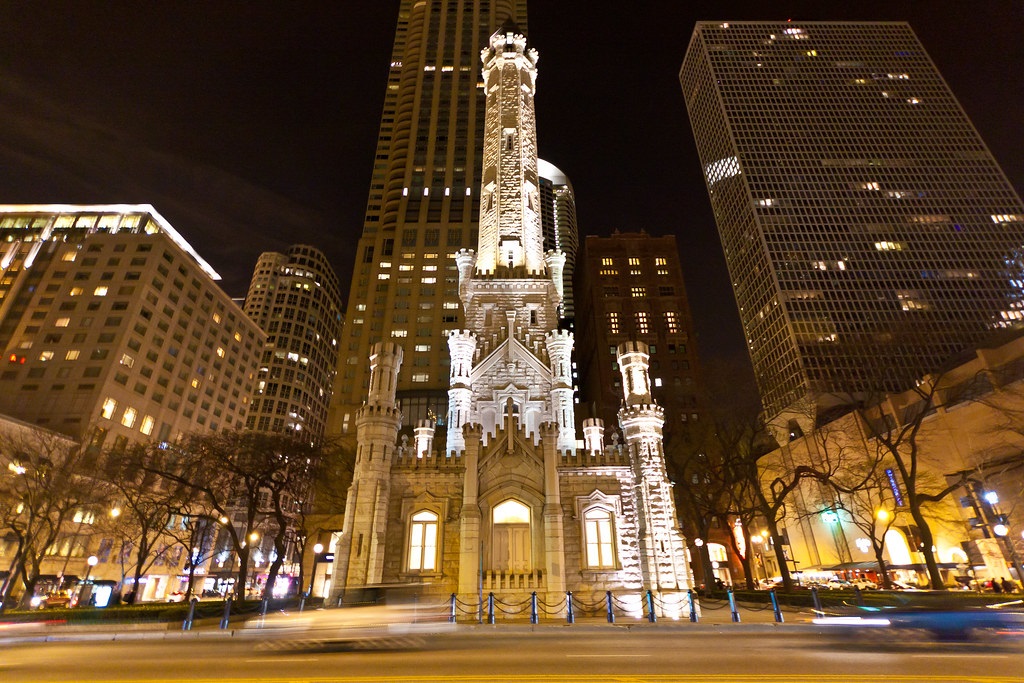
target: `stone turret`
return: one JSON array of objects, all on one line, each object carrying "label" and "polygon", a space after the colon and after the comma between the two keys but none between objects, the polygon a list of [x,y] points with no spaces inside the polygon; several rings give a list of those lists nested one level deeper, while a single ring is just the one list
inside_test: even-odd
[{"label": "stone turret", "polygon": [[552,375],[552,387],[551,392],[552,410],[558,429],[557,448],[562,451],[575,449],[576,441],[572,380],[572,362],[571,357],[574,340],[572,333],[565,330],[554,330],[545,335],[545,342],[548,353]]},{"label": "stone turret", "polygon": [[463,433],[463,427],[469,420],[472,404],[471,372],[478,339],[475,334],[467,330],[460,330],[451,332],[448,340],[450,359],[450,376],[447,429],[447,452],[462,452],[465,448],[465,439]]},{"label": "stone turret", "polygon": [[603,452],[604,447],[603,443],[604,437],[604,421],[599,418],[588,418],[583,421],[584,445],[585,451],[593,455]]},{"label": "stone turret", "polygon": [[617,360],[622,374],[625,405],[619,410],[619,420],[629,453],[634,476],[640,537],[641,569],[644,582],[653,590],[684,590],[692,586],[692,577],[686,558],[685,542],[679,532],[674,502],[665,462],[663,443],[664,410],[654,402],[651,392],[648,346],[641,342],[627,342],[617,346]]},{"label": "stone turret", "polygon": [[353,480],[347,497],[343,531],[336,554],[336,586],[339,590],[380,582],[383,574],[387,512],[389,499],[391,463],[395,453],[398,434],[402,424],[402,415],[396,400],[397,379],[403,359],[403,348],[394,343],[380,342],[372,346],[370,360],[370,386],[366,403],[356,412],[357,449]]}]

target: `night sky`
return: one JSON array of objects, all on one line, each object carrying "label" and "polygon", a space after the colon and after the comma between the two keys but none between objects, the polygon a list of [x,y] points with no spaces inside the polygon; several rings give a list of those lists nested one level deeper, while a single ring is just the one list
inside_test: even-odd
[{"label": "night sky", "polygon": [[[397,0],[329,2],[6,2],[0,3],[0,203],[152,203],[222,275],[229,295],[242,296],[258,254],[303,241],[325,250],[347,289],[366,200],[398,5]],[[615,13],[602,9],[604,3],[533,0],[529,11],[529,39],[540,53],[537,103],[540,155],[566,172],[575,188],[581,233],[607,235],[614,229],[678,235],[702,349],[721,358],[745,357],[742,336],[676,75],[696,20],[908,20],[1019,192],[1024,186],[1024,4],[1019,0],[948,0],[829,2],[620,2]]]}]

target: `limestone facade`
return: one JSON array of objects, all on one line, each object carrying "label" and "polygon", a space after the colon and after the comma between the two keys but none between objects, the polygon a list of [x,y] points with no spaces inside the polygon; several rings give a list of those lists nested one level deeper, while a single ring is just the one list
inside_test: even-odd
[{"label": "limestone facade", "polygon": [[439,597],[455,594],[468,604],[491,592],[504,601],[526,601],[532,593],[551,605],[563,600],[567,591],[588,602],[610,590],[628,603],[639,605],[642,592],[677,593],[692,586],[684,541],[678,529],[662,449],[663,412],[650,395],[648,346],[637,341],[619,345],[626,405],[618,415],[624,438],[612,429],[605,438],[603,421],[587,420],[587,447],[577,440],[572,388],[573,333],[558,329],[564,253],[543,253],[539,219],[531,197],[536,194],[536,136],[532,98],[537,56],[517,29],[509,25],[494,33],[483,56],[487,101],[482,195],[494,192],[494,202],[481,202],[479,249],[458,252],[459,290],[467,328],[449,334],[450,372],[449,405],[444,448],[434,448],[434,422],[417,420],[411,438],[400,435],[402,418],[395,391],[404,351],[392,341],[373,346],[369,395],[356,420],[358,447],[355,474],[335,559],[335,595],[369,583],[423,582]]}]

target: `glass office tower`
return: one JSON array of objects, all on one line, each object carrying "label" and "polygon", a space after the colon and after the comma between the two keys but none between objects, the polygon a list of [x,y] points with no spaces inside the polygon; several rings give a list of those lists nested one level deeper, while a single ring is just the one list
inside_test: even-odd
[{"label": "glass office tower", "polygon": [[766,414],[775,419],[808,398],[817,409],[848,396],[899,390],[999,329],[1021,322],[1021,250],[1024,245],[1024,206],[910,27],[906,23],[700,22],[695,28],[679,76]]}]

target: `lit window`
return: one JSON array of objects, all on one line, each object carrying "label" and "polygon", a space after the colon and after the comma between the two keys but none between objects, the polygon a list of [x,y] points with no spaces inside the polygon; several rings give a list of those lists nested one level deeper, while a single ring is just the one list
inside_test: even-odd
[{"label": "lit window", "polygon": [[443,308],[447,310],[455,310],[459,308],[459,302],[444,302]]},{"label": "lit window", "polygon": [[39,360],[44,362],[51,360],[54,356],[54,352],[50,351],[43,351],[40,356]]},{"label": "lit window", "polygon": [[133,427],[137,418],[137,411],[131,407],[127,407],[124,412],[121,420],[121,424],[129,428]]},{"label": "lit window", "polygon": [[613,259],[611,258],[602,258],[601,261],[601,265],[604,266],[612,266],[613,264]]},{"label": "lit window", "polygon": [[635,257],[630,257],[628,260],[628,264],[631,266],[639,266],[640,264],[640,259]]},{"label": "lit window", "polygon": [[111,398],[106,398],[102,405],[101,416],[106,419],[110,419],[116,410],[117,406],[117,401]]},{"label": "lit window", "polygon": [[70,322],[70,318],[64,317],[65,318],[60,318],[56,320],[55,325],[57,327],[68,327]]},{"label": "lit window", "polygon": [[620,329],[619,312],[608,312],[608,318],[609,334],[620,334]]},{"label": "lit window", "polygon": [[412,376],[412,381],[415,383],[424,383],[429,381],[429,373],[414,373]]},{"label": "lit window", "polygon": [[378,277],[379,280],[389,280],[390,278],[390,273],[378,273],[377,277]]},{"label": "lit window", "polygon": [[902,250],[902,244],[889,241],[882,241],[880,242],[875,242],[874,247],[875,245],[876,250],[883,251],[898,251]]},{"label": "lit window", "polygon": [[645,287],[632,287],[630,291],[633,298],[643,298],[647,295]]},{"label": "lit window", "polygon": [[640,311],[636,313],[636,326],[638,334],[649,334],[650,330],[649,325],[649,316],[648,312]]},{"label": "lit window", "polygon": [[663,386],[662,379],[660,378],[654,378],[654,386],[657,387],[661,387]]},{"label": "lit window", "polygon": [[409,545],[409,569],[413,571],[424,571],[434,570],[437,565],[438,515],[429,511],[419,511],[412,516],[410,528]]},{"label": "lit window", "polygon": [[77,360],[80,354],[80,351],[76,349],[66,351],[65,360]]},{"label": "lit window", "polygon": [[140,426],[140,432],[147,436],[151,435],[155,425],[155,420],[152,416],[146,415],[143,420]]},{"label": "lit window", "polygon": [[220,314],[215,312],[212,316],[214,322],[218,324],[220,323],[222,318]]},{"label": "lit window", "polygon": [[225,352],[224,348],[220,347],[219,346],[216,350],[216,355],[221,358],[225,358]]},{"label": "lit window", "polygon": [[395,329],[391,331],[391,336],[397,338],[406,338],[408,335],[408,330],[404,329]]},{"label": "lit window", "polygon": [[95,288],[94,293],[95,296],[106,296],[108,292],[108,286],[99,286]]},{"label": "lit window", "polygon": [[659,257],[655,258],[655,265],[658,266],[666,266],[667,264],[667,259],[663,257]]},{"label": "lit window", "polygon": [[421,279],[421,283],[424,284],[435,284],[438,278],[434,277],[424,277],[422,278]]},{"label": "lit window", "polygon": [[401,264],[398,269],[402,272],[408,272],[414,270],[414,266],[409,264]]},{"label": "lit window", "polygon": [[365,311],[367,307],[366,304],[357,304],[356,306],[356,310],[359,311]]},{"label": "lit window", "polygon": [[586,557],[588,567],[611,568],[615,567],[614,554],[613,517],[610,511],[598,508],[592,508],[584,514]]},{"label": "lit window", "polygon": [[125,366],[129,368],[133,367],[134,361],[133,357],[127,354],[123,354],[121,359],[120,364]]},{"label": "lit window", "polygon": [[673,311],[665,311],[664,316],[666,331],[669,334],[677,334],[679,331],[679,323],[678,314]]},{"label": "lit window", "polygon": [[77,255],[77,251],[69,251],[62,254],[62,261],[68,262],[75,261]]},{"label": "lit window", "polygon": [[79,296],[83,294],[83,289],[80,287],[73,287],[70,291],[70,296]]},{"label": "lit window", "polygon": [[429,352],[431,349],[431,344],[417,344],[414,348],[415,352]]}]

